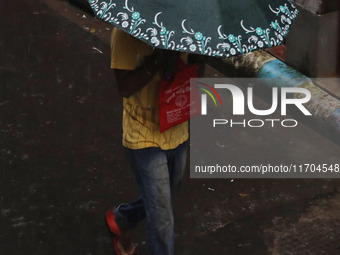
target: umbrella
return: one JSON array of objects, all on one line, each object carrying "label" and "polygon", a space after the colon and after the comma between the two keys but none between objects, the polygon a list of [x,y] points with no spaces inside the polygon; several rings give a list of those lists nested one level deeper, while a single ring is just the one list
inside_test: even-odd
[{"label": "umbrella", "polygon": [[228,57],[257,50],[276,46],[281,44],[298,14],[296,7],[289,0],[184,0],[88,0],[96,16],[156,48],[174,50],[218,57]]}]

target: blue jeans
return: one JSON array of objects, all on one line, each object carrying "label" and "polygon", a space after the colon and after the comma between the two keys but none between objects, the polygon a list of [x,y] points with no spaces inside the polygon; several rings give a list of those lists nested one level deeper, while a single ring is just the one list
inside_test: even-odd
[{"label": "blue jeans", "polygon": [[174,221],[172,207],[172,199],[176,191],[180,186],[184,172],[186,160],[186,155],[188,147],[188,142],[185,142],[174,149],[165,150],[155,147],[140,149],[136,150],[126,149],[126,155],[136,177],[137,182],[140,194],[139,198],[129,203],[122,204],[113,211],[117,223],[120,228],[129,229],[136,227],[139,221],[146,217],[149,248],[151,255],[174,255]]}]

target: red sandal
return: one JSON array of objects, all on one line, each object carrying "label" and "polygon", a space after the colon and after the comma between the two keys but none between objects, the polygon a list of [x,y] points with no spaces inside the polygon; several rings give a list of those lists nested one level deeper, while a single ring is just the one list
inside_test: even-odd
[{"label": "red sandal", "polygon": [[[136,248],[132,241],[129,239],[128,241],[124,240],[121,236],[121,232],[115,220],[115,218],[112,210],[111,210],[106,213],[106,221],[110,231],[112,238],[115,251],[117,255],[136,255]],[[125,245],[130,248],[126,249],[125,249],[122,243],[129,243],[129,245]]]}]

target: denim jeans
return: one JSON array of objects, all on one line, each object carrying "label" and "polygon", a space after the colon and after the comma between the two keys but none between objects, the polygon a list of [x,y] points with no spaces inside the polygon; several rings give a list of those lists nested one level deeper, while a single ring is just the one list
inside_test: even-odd
[{"label": "denim jeans", "polygon": [[126,149],[126,155],[136,177],[140,195],[136,200],[129,203],[122,204],[113,211],[117,223],[120,228],[130,229],[136,227],[139,221],[146,217],[149,249],[151,255],[174,255],[174,221],[172,207],[172,200],[175,193],[180,186],[184,172],[186,160],[186,155],[188,147],[188,142],[185,142],[174,149],[165,150],[155,147],[140,149],[136,150]]}]

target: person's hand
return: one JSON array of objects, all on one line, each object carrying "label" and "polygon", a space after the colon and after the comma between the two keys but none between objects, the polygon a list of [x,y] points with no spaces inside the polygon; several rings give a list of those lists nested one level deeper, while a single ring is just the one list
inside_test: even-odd
[{"label": "person's hand", "polygon": [[164,66],[163,72],[163,76],[165,80],[172,80],[172,79],[177,72],[178,70],[176,62],[170,62]]},{"label": "person's hand", "polygon": [[167,51],[163,51],[162,57],[163,69],[163,76],[165,80],[171,80],[177,72],[178,70],[177,66],[177,62],[180,56],[180,53],[178,52],[173,51],[169,51],[165,50]]},{"label": "person's hand", "polygon": [[164,79],[169,80],[171,80],[178,70],[177,69],[177,61],[180,57],[180,53],[178,52],[166,50],[155,49],[153,53],[145,58],[143,64],[146,71],[151,74],[155,74],[156,70],[161,70]]},{"label": "person's hand", "polygon": [[145,57],[143,61],[143,67],[145,71],[146,72],[151,76],[152,76],[160,69],[161,63],[161,59],[160,55],[159,50],[154,50],[153,54],[150,55]]}]

